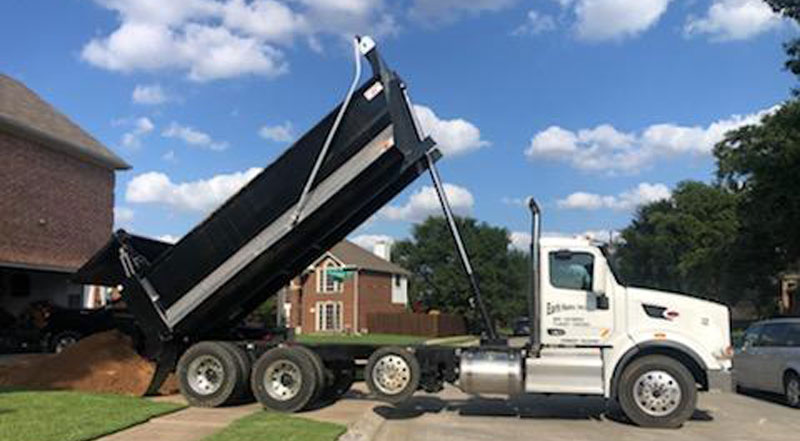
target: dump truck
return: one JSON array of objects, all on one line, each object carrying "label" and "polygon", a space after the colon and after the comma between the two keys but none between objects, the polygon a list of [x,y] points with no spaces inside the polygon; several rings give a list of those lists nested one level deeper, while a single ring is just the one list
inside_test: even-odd
[{"label": "dump truck", "polygon": [[[293,413],[341,395],[362,375],[374,397],[392,403],[402,403],[419,390],[435,393],[449,383],[473,395],[575,394],[615,399],[632,422],[647,427],[678,427],[693,414],[698,392],[725,383],[731,364],[729,313],[723,305],[687,296],[623,286],[616,277],[604,247],[586,239],[540,238],[541,212],[537,203],[530,198],[531,227],[529,315],[530,336],[520,348],[499,337],[482,299],[479,282],[451,210],[435,163],[441,156],[434,141],[420,129],[405,82],[385,62],[371,37],[356,37],[354,47],[357,74],[343,102],[285,151],[282,155],[174,245],[118,231],[76,275],[76,281],[121,287],[122,296],[137,321],[131,332],[140,352],[158,363],[150,389],[154,392],[170,372],[175,372],[183,395],[194,406],[220,406],[252,395],[268,409]],[[299,344],[290,336],[270,340],[246,338],[231,332],[242,319],[361,224],[426,171],[430,175],[454,242],[454,252],[462,265],[484,327],[480,345],[472,347]],[[362,84],[359,79],[362,56],[371,64],[372,76]]]}]

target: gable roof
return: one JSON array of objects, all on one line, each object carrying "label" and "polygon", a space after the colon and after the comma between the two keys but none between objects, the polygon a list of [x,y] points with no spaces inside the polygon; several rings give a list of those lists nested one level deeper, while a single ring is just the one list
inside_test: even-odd
[{"label": "gable roof", "polygon": [[41,142],[48,147],[56,149],[65,153],[110,169],[129,169],[131,166],[74,123],[66,116],[45,101],[22,83],[0,72],[0,128]]},{"label": "gable roof", "polygon": [[409,271],[396,264],[381,258],[353,243],[347,240],[343,240],[333,247],[329,252],[332,255],[347,266],[353,266],[361,269],[393,274],[398,274],[407,276],[411,275]]}]

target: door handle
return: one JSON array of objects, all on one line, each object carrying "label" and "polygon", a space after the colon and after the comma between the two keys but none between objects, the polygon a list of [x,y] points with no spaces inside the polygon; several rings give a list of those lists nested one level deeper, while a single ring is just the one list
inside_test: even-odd
[{"label": "door handle", "polygon": [[599,310],[608,310],[609,308],[609,300],[608,296],[604,293],[597,293],[596,296],[596,308]]},{"label": "door handle", "polygon": [[566,333],[564,329],[558,328],[548,328],[547,331],[549,336],[562,336]]}]

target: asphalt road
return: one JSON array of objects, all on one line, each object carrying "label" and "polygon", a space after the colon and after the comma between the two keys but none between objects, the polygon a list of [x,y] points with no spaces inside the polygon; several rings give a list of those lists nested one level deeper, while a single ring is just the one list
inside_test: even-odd
[{"label": "asphalt road", "polygon": [[452,387],[436,395],[420,395],[402,407],[379,406],[372,410],[387,420],[375,436],[374,441],[458,440],[467,441],[563,440],[568,441],[592,440],[615,441],[647,440],[694,441],[713,440],[736,441],[756,441],[760,440],[781,441],[800,438],[800,410],[787,407],[773,399],[719,392],[700,394],[698,409],[692,419],[678,430],[644,429],[631,425],[618,410],[608,411],[602,399],[564,396],[528,396],[512,401],[470,398]]}]

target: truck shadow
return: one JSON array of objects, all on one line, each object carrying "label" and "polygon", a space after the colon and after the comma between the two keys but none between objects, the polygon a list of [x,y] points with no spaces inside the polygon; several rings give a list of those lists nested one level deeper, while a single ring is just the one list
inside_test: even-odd
[{"label": "truck shadow", "polygon": [[[428,413],[453,412],[466,417],[508,417],[530,419],[593,420],[595,421],[608,420],[627,425],[632,424],[615,403],[608,402],[602,398],[593,397],[526,395],[507,399],[497,399],[478,397],[446,400],[433,396],[417,396],[406,402],[396,406],[381,405],[372,409],[375,413],[388,420],[399,420],[416,418]],[[697,409],[692,417],[692,421],[712,421],[713,417],[709,412]]]}]

